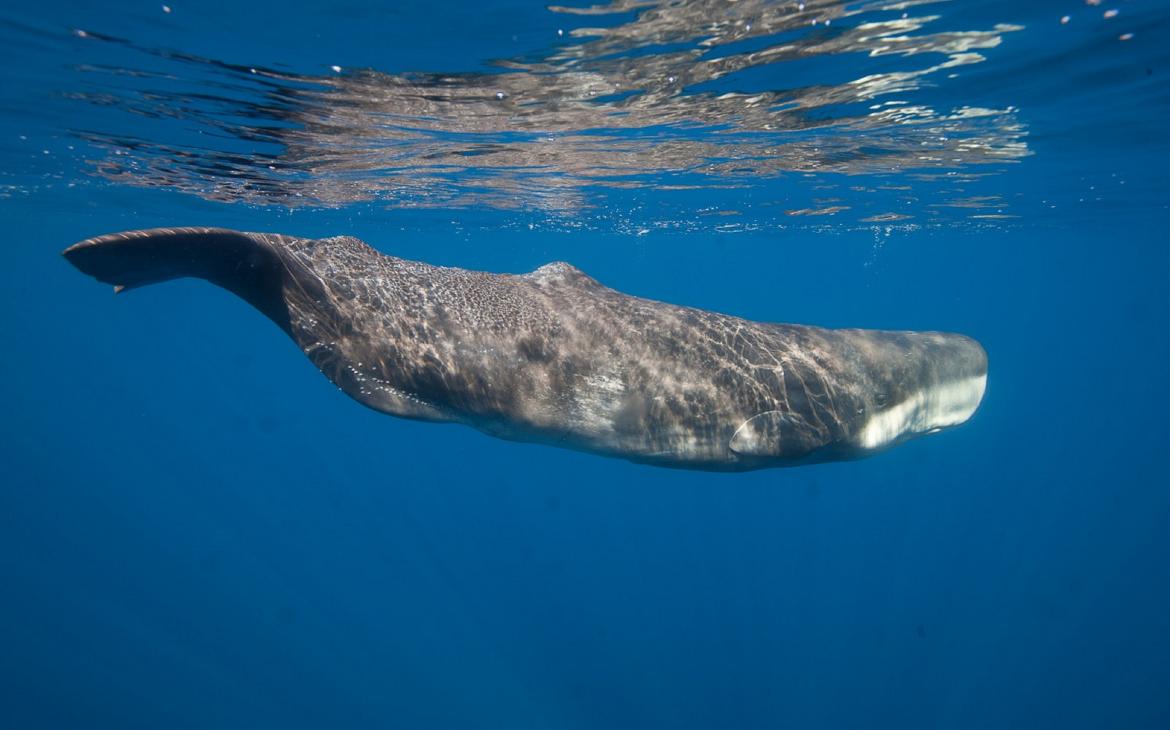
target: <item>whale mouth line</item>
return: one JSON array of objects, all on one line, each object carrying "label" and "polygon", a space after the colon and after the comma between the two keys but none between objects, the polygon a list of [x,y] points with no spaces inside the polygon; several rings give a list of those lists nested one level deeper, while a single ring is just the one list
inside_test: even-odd
[{"label": "whale mouth line", "polygon": [[855,442],[861,449],[876,450],[892,444],[907,436],[931,433],[950,427],[960,425],[969,419],[979,407],[986,388],[987,373],[945,382],[918,391],[902,401],[873,415],[858,432]]}]

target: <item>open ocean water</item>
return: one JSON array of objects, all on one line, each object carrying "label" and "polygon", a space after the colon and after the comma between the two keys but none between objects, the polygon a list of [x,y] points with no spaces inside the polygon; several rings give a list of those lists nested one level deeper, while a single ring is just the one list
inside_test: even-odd
[{"label": "open ocean water", "polygon": [[[1170,5],[1153,0],[764,2],[760,0],[632,0],[550,7],[524,0],[372,3],[59,1],[48,5],[5,1],[0,19],[0,221],[3,225],[0,386],[0,728],[1170,728],[1170,294]],[[350,233],[393,255],[480,270],[518,272],[563,259],[620,291],[771,322],[964,332],[983,342],[992,363],[984,405],[968,424],[860,461],[735,474],[677,471],[489,437],[464,427],[397,420],[360,407],[335,388],[260,313],[203,281],[185,280],[113,296],[58,255],[68,244],[100,233],[168,225],[207,225],[317,237]]]}]

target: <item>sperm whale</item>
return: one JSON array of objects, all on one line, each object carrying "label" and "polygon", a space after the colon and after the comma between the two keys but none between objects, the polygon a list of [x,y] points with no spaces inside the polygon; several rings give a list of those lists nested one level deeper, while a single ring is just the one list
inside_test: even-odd
[{"label": "sperm whale", "polygon": [[164,228],[104,235],[79,242],[63,252],[77,269],[121,291],[181,277],[199,277],[238,295],[280,326],[325,375],[354,400],[378,411],[406,418],[465,424],[497,437],[550,444],[667,467],[735,471],[863,457],[912,438],[966,422],[985,395],[988,361],[984,349],[972,338],[952,333],[839,329],[761,322],[630,296],[606,287],[568,263],[551,263],[525,274],[496,274],[429,265],[382,254],[354,237],[314,239],[211,228]]}]

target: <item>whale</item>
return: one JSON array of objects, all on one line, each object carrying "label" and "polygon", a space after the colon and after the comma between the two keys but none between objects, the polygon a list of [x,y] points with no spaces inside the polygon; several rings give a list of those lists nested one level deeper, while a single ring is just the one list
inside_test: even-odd
[{"label": "whale", "polygon": [[357,402],[388,415],[427,421],[463,424],[499,438],[554,445],[658,466],[732,472],[860,458],[968,421],[980,406],[987,385],[988,359],[984,348],[968,335],[942,332],[828,328],[758,321],[632,296],[607,287],[568,263],[553,262],[523,274],[491,273],[433,265],[383,254],[355,237],[310,238],[199,227],[179,227],[122,232],[88,238],[62,252],[75,268],[120,292],[177,278],[198,277],[237,295],[277,324],[327,378]]}]

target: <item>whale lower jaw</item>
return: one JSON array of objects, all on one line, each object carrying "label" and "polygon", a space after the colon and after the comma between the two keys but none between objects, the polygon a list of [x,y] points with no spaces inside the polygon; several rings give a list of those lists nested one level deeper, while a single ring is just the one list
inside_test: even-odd
[{"label": "whale lower jaw", "polygon": [[910,397],[873,415],[856,434],[855,445],[864,450],[878,450],[912,436],[926,434],[964,423],[975,413],[985,393],[987,374],[978,375],[942,383],[916,392]]}]

